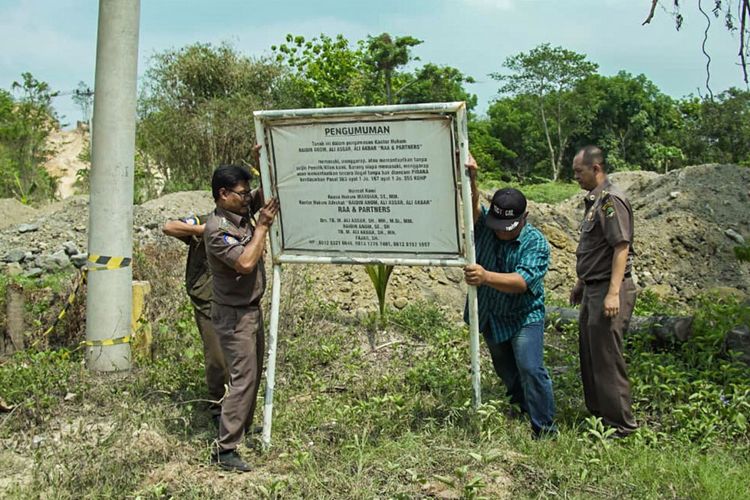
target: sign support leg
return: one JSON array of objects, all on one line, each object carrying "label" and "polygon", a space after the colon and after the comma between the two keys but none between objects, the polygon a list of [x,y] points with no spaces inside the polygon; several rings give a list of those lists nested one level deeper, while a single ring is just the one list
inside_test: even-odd
[{"label": "sign support leg", "polygon": [[270,447],[271,439],[273,400],[277,351],[278,324],[280,305],[281,271],[281,266],[274,263],[273,270],[272,294],[271,303],[271,312],[268,341],[269,345],[268,354],[268,359],[266,371],[266,383],[263,412],[262,444],[265,451]]}]

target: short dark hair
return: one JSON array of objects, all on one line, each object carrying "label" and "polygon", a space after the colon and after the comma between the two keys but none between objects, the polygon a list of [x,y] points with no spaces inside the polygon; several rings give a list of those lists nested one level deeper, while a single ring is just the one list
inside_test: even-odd
[{"label": "short dark hair", "polygon": [[605,156],[603,152],[599,147],[592,145],[587,145],[579,150],[579,154],[581,154],[581,159],[583,164],[588,166],[592,166],[597,163],[602,166],[602,170],[606,172]]},{"label": "short dark hair", "polygon": [[220,195],[219,193],[222,188],[231,189],[235,187],[242,181],[250,181],[252,177],[250,173],[243,167],[235,165],[220,165],[213,173],[211,185],[212,187],[212,192],[214,200],[218,200]]}]

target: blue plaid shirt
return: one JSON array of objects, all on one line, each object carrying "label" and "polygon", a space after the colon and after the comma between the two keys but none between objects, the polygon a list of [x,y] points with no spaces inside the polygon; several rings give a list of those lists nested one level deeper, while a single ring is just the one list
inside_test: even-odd
[{"label": "blue plaid shirt", "polygon": [[[550,252],[548,244],[542,233],[531,224],[527,222],[516,239],[509,241],[498,240],[493,231],[485,225],[487,210],[483,206],[482,213],[474,226],[477,263],[487,271],[499,273],[518,273],[527,283],[527,291],[521,294],[504,293],[486,285],[478,287],[478,301],[479,329],[489,341],[497,343],[509,340],[525,326],[543,320],[545,315],[544,296],[544,277],[548,268]],[[468,304],[464,313],[464,319],[468,324]]]}]

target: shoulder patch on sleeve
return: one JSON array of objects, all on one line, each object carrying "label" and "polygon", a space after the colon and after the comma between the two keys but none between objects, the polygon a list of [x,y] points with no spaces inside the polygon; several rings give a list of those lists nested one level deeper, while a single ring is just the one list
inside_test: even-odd
[{"label": "shoulder patch on sleeve", "polygon": [[190,217],[189,217],[182,219],[186,224],[193,225],[199,225],[200,223],[198,217],[192,216]]},{"label": "shoulder patch on sleeve", "polygon": [[224,234],[223,237],[223,241],[227,244],[232,244],[230,245],[238,244],[239,242],[236,238],[228,234]]}]

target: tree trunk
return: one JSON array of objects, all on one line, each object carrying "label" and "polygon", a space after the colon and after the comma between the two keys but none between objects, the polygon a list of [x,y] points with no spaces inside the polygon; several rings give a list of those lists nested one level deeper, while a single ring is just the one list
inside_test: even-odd
[{"label": "tree trunk", "polygon": [[6,329],[5,336],[0,344],[1,354],[11,355],[16,352],[24,349],[24,296],[22,287],[17,284],[11,283],[7,285],[6,294]]},{"label": "tree trunk", "polygon": [[390,72],[386,70],[384,76],[385,80],[386,100],[387,104],[390,105],[392,104],[391,76]]},{"label": "tree trunk", "polygon": [[554,177],[556,170],[555,159],[555,155],[554,148],[552,144],[548,126],[544,109],[544,105],[543,98],[540,97],[539,101],[540,105],[540,110],[546,139],[549,151],[552,171]]},{"label": "tree trunk", "polygon": [[560,173],[562,169],[562,158],[564,151],[564,142],[568,142],[567,139],[564,141],[562,135],[562,116],[561,105],[558,90],[557,111],[557,128],[558,148],[558,152],[557,159],[554,166],[553,171],[553,178],[552,180],[556,182],[559,178]]},{"label": "tree trunk", "polygon": [[557,159],[557,164],[558,168],[556,169],[553,177],[553,181],[557,181],[559,178],[562,171],[562,164],[563,154],[568,142],[568,137],[563,141],[561,141]]}]

